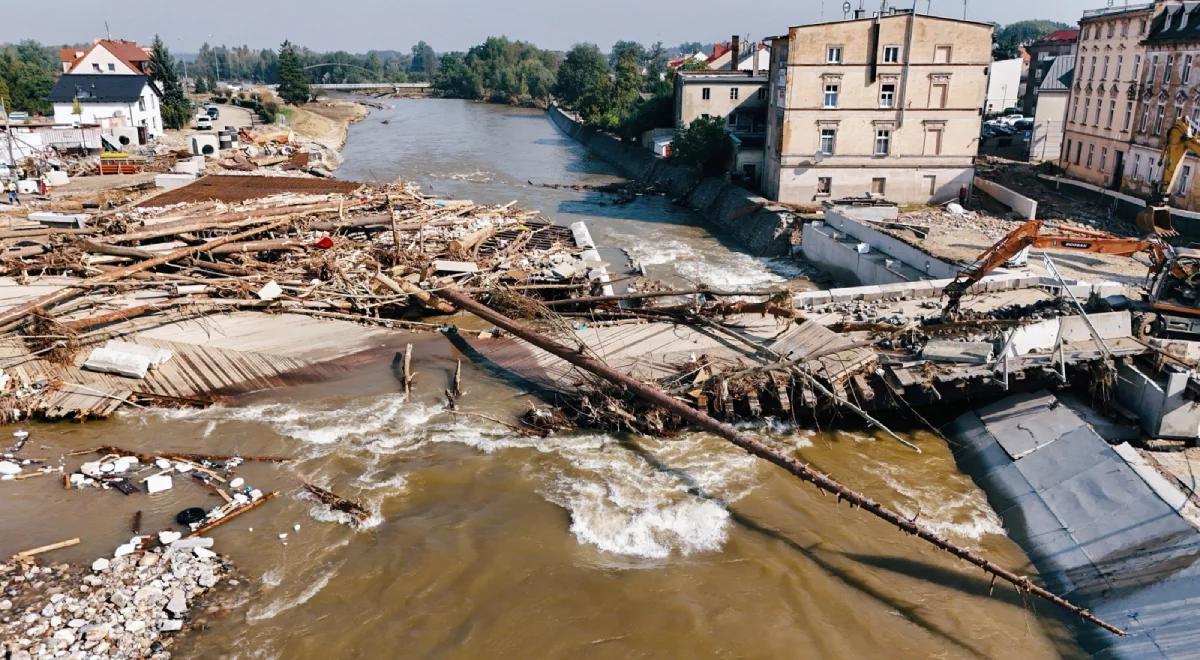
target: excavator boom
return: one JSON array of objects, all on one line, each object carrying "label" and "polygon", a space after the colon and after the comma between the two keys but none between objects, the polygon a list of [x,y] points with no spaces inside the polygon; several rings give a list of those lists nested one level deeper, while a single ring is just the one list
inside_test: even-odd
[{"label": "excavator boom", "polygon": [[1162,187],[1157,191],[1161,198],[1157,205],[1148,205],[1136,216],[1135,225],[1144,232],[1165,237],[1177,236],[1178,232],[1174,229],[1170,214],[1170,199],[1178,184],[1178,177],[1182,169],[1180,166],[1187,153],[1200,155],[1200,138],[1188,119],[1180,117],[1168,130],[1160,158],[1162,169]]},{"label": "excavator boom", "polygon": [[1152,263],[1151,272],[1157,272],[1166,261],[1166,252],[1159,238],[1136,239],[1120,237],[1101,232],[1065,227],[1056,227],[1057,234],[1042,235],[1043,221],[1031,220],[1021,225],[982,253],[974,263],[960,271],[954,280],[947,285],[942,293],[949,299],[942,316],[950,319],[957,314],[962,298],[971,286],[1028,247],[1079,251],[1083,252],[1129,256],[1142,252],[1149,252]]}]

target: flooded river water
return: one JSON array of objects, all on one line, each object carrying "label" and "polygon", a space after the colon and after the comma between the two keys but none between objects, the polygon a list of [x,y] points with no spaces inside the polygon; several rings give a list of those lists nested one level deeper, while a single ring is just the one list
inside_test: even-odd
[{"label": "flooded river water", "polygon": [[[240,473],[259,488],[281,490],[280,498],[214,532],[217,547],[238,565],[238,584],[224,589],[221,611],[197,614],[199,628],[175,647],[178,657],[293,658],[364,657],[551,658],[596,657],[1046,658],[1077,654],[1066,628],[1040,603],[1026,602],[1002,586],[989,597],[988,576],[828,497],[710,436],[695,434],[664,440],[581,433],[530,440],[488,422],[444,413],[441,393],[457,356],[443,338],[397,335],[394,343],[339,380],[252,395],[226,406],[200,411],[131,411],[101,423],[36,425],[27,453],[57,457],[63,450],[101,445],[297,456],[289,465],[246,464]],[[340,176],[358,179],[414,178],[440,195],[539,208],[558,222],[586,220],[600,243],[627,248],[657,276],[725,285],[777,282],[797,276],[795,266],[738,255],[702,228],[695,216],[654,197],[610,207],[601,194],[530,187],[525,182],[591,183],[613,179],[614,172],[561,134],[538,112],[443,100],[400,101],[352,128]],[[1029,571],[1026,558],[1006,536],[979,489],[957,472],[945,443],[927,434],[913,434],[924,454],[862,432],[820,432],[768,426],[757,430],[772,443],[1010,568]],[[54,555],[54,560],[89,561],[128,537],[129,519],[140,508],[146,529],[162,528],[183,506],[214,504],[202,489],[183,484],[156,496],[63,490],[53,476],[0,485],[0,554],[80,535],[85,543]],[[462,408],[502,417],[526,407],[528,394],[468,368]],[[367,528],[353,530],[299,494],[300,478],[364,501],[375,514]],[[390,367],[391,350],[415,340],[417,381],[412,401],[403,400]]]}]

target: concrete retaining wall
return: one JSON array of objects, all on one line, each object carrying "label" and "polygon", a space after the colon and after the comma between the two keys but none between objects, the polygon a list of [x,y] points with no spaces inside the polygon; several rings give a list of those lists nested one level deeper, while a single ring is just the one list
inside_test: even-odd
[{"label": "concrete retaining wall", "polygon": [[[901,262],[924,275],[921,279],[938,278],[952,278],[956,276],[959,269],[954,265],[936,258],[921,250],[891,235],[875,229],[857,216],[864,215],[875,219],[895,219],[895,207],[854,207],[846,208],[834,206],[825,210],[825,224],[862,242],[869,244],[871,248]],[[879,214],[890,209],[892,213],[891,218]],[[880,283],[860,279],[864,283],[871,284]]]},{"label": "concrete retaining wall", "polygon": [[656,157],[650,151],[639,146],[624,143],[612,136],[586,126],[553,105],[546,113],[555,126],[584,145],[592,153],[614,165],[628,177],[665,188],[670,195],[701,215],[714,230],[735,240],[749,252],[761,256],[776,256],[790,252],[790,235],[796,218],[791,212],[780,207],[773,207],[770,201],[745,189],[715,178],[699,179],[689,169]]},{"label": "concrete retaining wall", "polygon": [[1185,400],[1184,395],[1189,375],[1183,372],[1167,374],[1165,379],[1156,379],[1132,364],[1118,363],[1118,381],[1116,394],[1119,402],[1138,416],[1141,428],[1149,437],[1173,439],[1200,439],[1200,403]]},{"label": "concrete retaining wall", "polygon": [[974,185],[998,201],[1004,204],[1027,220],[1036,219],[1037,202],[1032,199],[994,182],[975,176]]},{"label": "concrete retaining wall", "polygon": [[[1085,182],[1067,178],[1044,175],[1038,175],[1040,179],[1047,181],[1065,190],[1079,194],[1083,197],[1104,205],[1115,205],[1116,216],[1132,222],[1140,211],[1146,207],[1146,201],[1133,196],[1099,187]],[[1200,240],[1200,213],[1172,208],[1171,215],[1174,227],[1186,238]]]}]

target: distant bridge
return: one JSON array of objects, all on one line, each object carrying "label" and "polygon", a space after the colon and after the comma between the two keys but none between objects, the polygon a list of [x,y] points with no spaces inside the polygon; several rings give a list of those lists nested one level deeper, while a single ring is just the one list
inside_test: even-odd
[{"label": "distant bridge", "polygon": [[310,83],[309,87],[313,89],[330,90],[381,90],[408,91],[423,91],[430,88],[431,84],[427,82],[397,83],[382,82],[376,83]]}]

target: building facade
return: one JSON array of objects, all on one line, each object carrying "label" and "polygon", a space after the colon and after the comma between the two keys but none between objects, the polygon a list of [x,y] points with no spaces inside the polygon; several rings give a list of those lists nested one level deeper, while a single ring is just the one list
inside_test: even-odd
[{"label": "building facade", "polygon": [[1080,33],[1063,142],[1059,163],[1070,177],[1111,189],[1120,189],[1126,161],[1130,159],[1130,142],[1136,118],[1137,81],[1150,66],[1142,43],[1147,35],[1154,8],[1153,3],[1086,11],[1080,21]]},{"label": "building facade", "polygon": [[1172,124],[1180,118],[1188,118],[1194,127],[1200,125],[1200,5],[1190,3],[1159,3],[1161,8],[1153,18],[1143,43],[1145,51],[1145,67],[1138,78],[1136,87],[1137,109],[1130,150],[1131,156],[1124,170],[1124,191],[1158,201],[1162,194],[1167,194],[1170,205],[1189,210],[1200,210],[1200,198],[1197,194],[1195,176],[1200,167],[1200,159],[1190,154],[1183,159],[1173,186],[1167,190],[1171,182],[1162,181],[1161,153],[1164,139]]},{"label": "building facade", "polygon": [[[96,124],[112,127],[122,125],[137,128],[142,142],[160,136],[163,131],[160,105],[158,95],[148,78],[141,75],[70,74],[59,77],[48,98],[53,107],[55,124],[76,124],[91,125]],[[76,102],[80,111],[76,112]]]},{"label": "building facade", "polygon": [[678,71],[675,80],[675,126],[684,127],[699,118],[721,118],[725,120],[735,147],[735,161],[730,168],[746,180],[758,185],[763,169],[763,145],[766,130],[767,78],[765,73],[757,75],[752,72],[725,69],[708,71]]},{"label": "building facade", "polygon": [[1073,81],[1075,57],[1067,55],[1056,57],[1043,79],[1038,94],[1038,101],[1034,113],[1032,133],[1029,148],[1029,161],[1035,163],[1046,161],[1058,162],[1063,150],[1066,118]]},{"label": "building facade", "polygon": [[992,25],[895,10],[886,14],[789,28],[788,35],[772,39],[763,194],[783,202],[809,205],[826,199],[876,193],[898,203],[938,202],[955,197],[962,185],[971,185],[991,59]]},{"label": "building facade", "polygon": [[1026,48],[1029,58],[1026,74],[1026,83],[1021,108],[1024,116],[1033,116],[1037,101],[1037,96],[1046,73],[1054,59],[1060,56],[1074,54],[1080,31],[1076,29],[1065,29],[1053,32],[1030,44]]},{"label": "building facade", "polygon": [[992,115],[1001,113],[1005,110],[1017,106],[1021,96],[1021,85],[1025,62],[1021,57],[1012,59],[993,61],[989,69],[989,74],[987,92],[984,109],[985,114]]}]

